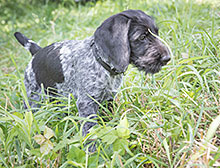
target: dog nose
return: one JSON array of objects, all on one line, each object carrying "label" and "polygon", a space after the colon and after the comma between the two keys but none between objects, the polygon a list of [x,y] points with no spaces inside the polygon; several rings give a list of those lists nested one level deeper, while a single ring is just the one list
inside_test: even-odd
[{"label": "dog nose", "polygon": [[161,58],[161,60],[162,62],[167,63],[169,60],[170,62],[170,58],[171,59],[169,55],[167,55]]}]

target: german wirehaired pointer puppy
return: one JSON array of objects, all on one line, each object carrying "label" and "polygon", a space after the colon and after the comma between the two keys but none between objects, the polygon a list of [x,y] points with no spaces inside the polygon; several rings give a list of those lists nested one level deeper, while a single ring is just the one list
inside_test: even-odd
[{"label": "german wirehaired pointer puppy", "polygon": [[[39,103],[42,99],[42,89],[51,96],[55,96],[55,92],[62,95],[66,96],[70,93],[75,97],[78,110],[80,117],[93,117],[97,114],[98,108],[97,102],[102,102],[113,98],[121,84],[123,75],[130,63],[134,65],[140,70],[153,74],[159,71],[163,65],[167,64],[170,59],[170,54],[168,49],[154,34],[158,35],[158,30],[153,19],[140,10],[127,10],[112,16],[107,19],[98,27],[93,36],[80,41],[70,40],[54,43],[44,48],[42,48],[19,32],[14,33],[16,38],[24,47],[30,51],[33,56],[25,71],[24,82],[25,85],[30,107],[39,107]],[[96,123],[90,122],[86,122],[83,128],[83,135],[87,134],[89,130]]]}]

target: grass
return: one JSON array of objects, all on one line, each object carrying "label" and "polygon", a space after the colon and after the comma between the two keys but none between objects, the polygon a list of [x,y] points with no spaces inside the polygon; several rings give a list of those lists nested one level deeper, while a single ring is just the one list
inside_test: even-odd
[{"label": "grass", "polygon": [[[220,104],[220,17],[217,1],[188,1],[179,0],[175,1],[146,1],[138,0],[100,1],[93,5],[77,6],[67,0],[59,4],[48,2],[44,4],[32,4],[22,1],[18,5],[16,10],[12,10],[2,1],[5,10],[0,19],[0,91],[0,167],[135,167],[220,167],[220,132],[219,128]],[[113,14],[129,8],[142,10],[155,17],[157,23],[160,28],[160,37],[168,43],[173,53],[172,61],[154,76],[146,75],[130,65],[125,77],[123,84],[114,100],[113,113],[103,108],[102,110],[104,121],[100,117],[98,126],[94,127],[89,135],[84,138],[80,135],[81,125],[79,121],[84,120],[78,116],[74,100],[71,95],[67,98],[60,98],[62,108],[46,101],[38,111],[34,113],[23,108],[23,101],[25,94],[23,83],[23,72],[31,57],[17,42],[13,36],[14,31],[20,31],[35,41],[41,46],[45,46],[57,41],[68,39],[83,39],[93,34],[100,23]],[[88,149],[83,145],[91,138],[96,140],[97,149],[96,153],[88,153]]]}]

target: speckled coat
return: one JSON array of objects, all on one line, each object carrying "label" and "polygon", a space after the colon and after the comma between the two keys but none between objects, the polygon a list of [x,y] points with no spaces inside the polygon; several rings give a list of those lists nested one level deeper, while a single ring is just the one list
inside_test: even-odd
[{"label": "speckled coat", "polygon": [[[122,79],[122,74],[116,75],[110,75],[110,72],[108,71],[101,65],[97,61],[94,55],[94,38],[93,36],[81,41],[72,40],[55,43],[41,50],[41,53],[36,53],[28,65],[25,72],[25,77],[24,81],[29,99],[34,101],[29,102],[32,107],[38,107],[38,102],[40,102],[41,97],[39,93],[42,93],[40,84],[43,83],[45,88],[54,88],[53,92],[66,96],[71,93],[75,97],[77,101],[76,103],[81,117],[87,117],[90,115],[94,116],[97,112],[98,108],[98,104],[90,98],[93,97],[96,101],[101,102],[105,100],[111,100],[117,91],[120,86]],[[53,65],[53,66],[45,68],[45,59],[44,57],[55,51],[57,52],[53,53],[53,59],[51,59],[49,65]],[[42,79],[36,76],[44,76],[42,71],[52,72],[50,76],[46,76]],[[42,60],[37,62],[38,67],[34,67],[35,58],[41,56]],[[95,123],[87,123],[89,129]],[[47,55],[42,55],[42,53],[47,53]],[[59,61],[54,62],[57,58]],[[86,131],[84,134],[88,132]]]}]

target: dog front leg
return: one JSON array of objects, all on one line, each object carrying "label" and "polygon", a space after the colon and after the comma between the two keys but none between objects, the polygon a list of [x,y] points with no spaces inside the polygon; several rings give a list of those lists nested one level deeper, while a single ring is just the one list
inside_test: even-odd
[{"label": "dog front leg", "polygon": [[[95,119],[97,117],[98,105],[97,103],[90,98],[85,98],[87,99],[78,99],[77,102],[76,102],[80,118],[81,117],[82,117],[90,119]],[[95,122],[90,122],[86,121],[83,126],[82,133],[83,136],[85,136],[89,133],[89,129],[98,123],[94,121]]]}]

